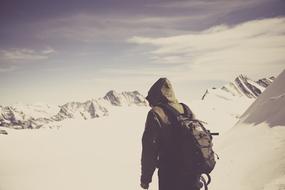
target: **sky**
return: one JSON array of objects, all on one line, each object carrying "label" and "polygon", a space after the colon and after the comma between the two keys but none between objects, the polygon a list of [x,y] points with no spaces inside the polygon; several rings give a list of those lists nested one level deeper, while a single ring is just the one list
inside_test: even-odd
[{"label": "sky", "polygon": [[253,79],[276,76],[285,69],[285,0],[237,0],[233,1],[223,0],[108,0],[101,1],[93,0],[1,0],[0,12],[0,105],[7,105],[19,102],[26,103],[34,103],[43,102],[51,104],[62,104],[68,101],[83,101],[104,96],[109,90],[124,91],[138,90],[145,95],[152,84],[160,77],[168,77],[173,84],[177,96],[181,101],[199,99],[208,88],[221,86],[234,79],[238,75],[243,74]]}]

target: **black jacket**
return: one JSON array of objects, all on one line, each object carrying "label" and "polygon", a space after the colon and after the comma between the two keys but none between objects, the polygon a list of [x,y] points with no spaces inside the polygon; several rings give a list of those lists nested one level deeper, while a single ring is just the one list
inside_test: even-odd
[{"label": "black jacket", "polygon": [[148,94],[147,98],[152,108],[149,112],[146,119],[145,128],[142,139],[141,175],[141,183],[147,184],[151,182],[153,174],[156,168],[159,168],[159,180],[160,190],[170,188],[168,189],[178,190],[183,189],[177,186],[177,184],[184,186],[188,186],[188,190],[196,181],[196,176],[191,176],[191,174],[184,172],[181,164],[183,159],[179,155],[180,150],[173,137],[173,127],[166,113],[159,105],[162,104],[169,104],[182,114],[184,111],[182,105],[178,103],[171,85],[169,81],[165,78],[161,78],[152,86]]}]

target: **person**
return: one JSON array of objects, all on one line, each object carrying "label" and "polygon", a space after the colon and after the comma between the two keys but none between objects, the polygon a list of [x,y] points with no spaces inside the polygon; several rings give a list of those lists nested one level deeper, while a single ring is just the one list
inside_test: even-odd
[{"label": "person", "polygon": [[[153,174],[156,168],[158,168],[159,190],[196,190],[200,189],[199,176],[185,166],[185,159],[181,155],[181,149],[175,139],[179,138],[172,131],[173,126],[166,111],[159,105],[164,104],[168,104],[181,113],[185,112],[184,108],[176,99],[174,91],[170,82],[167,78],[161,78],[157,81],[156,81],[150,89],[146,98],[150,105],[151,109],[148,113],[145,125],[145,127],[142,139],[141,171],[140,181],[142,189],[148,189],[151,182]],[[195,117],[192,112],[192,117]]]}]

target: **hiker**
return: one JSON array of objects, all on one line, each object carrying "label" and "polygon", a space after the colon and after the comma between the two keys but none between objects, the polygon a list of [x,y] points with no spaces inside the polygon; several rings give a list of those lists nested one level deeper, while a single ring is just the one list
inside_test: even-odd
[{"label": "hiker", "polygon": [[[190,169],[192,166],[187,167],[187,162],[185,165],[185,160],[190,161],[191,158],[183,158],[181,151],[182,150],[173,132],[173,123],[171,123],[169,116],[160,104],[168,104],[180,113],[184,113],[185,111],[183,105],[178,103],[170,81],[166,78],[160,78],[150,89],[146,98],[148,101],[151,108],[147,116],[144,133],[142,139],[141,175],[141,187],[144,189],[148,189],[149,185],[152,181],[153,174],[156,168],[158,168],[159,190],[199,190],[202,186],[200,183],[200,175],[197,174]],[[191,112],[193,119],[195,115]],[[193,147],[186,147],[190,149]]]}]

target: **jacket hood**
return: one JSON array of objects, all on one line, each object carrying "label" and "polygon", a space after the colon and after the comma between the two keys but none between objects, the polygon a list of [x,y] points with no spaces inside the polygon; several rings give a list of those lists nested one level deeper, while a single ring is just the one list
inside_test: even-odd
[{"label": "jacket hood", "polygon": [[159,80],[154,83],[150,89],[146,98],[148,101],[150,105],[154,106],[159,104],[160,103],[178,103],[177,99],[176,99],[174,91],[170,82],[167,78],[160,78]]}]

